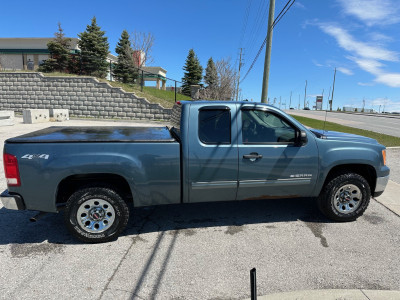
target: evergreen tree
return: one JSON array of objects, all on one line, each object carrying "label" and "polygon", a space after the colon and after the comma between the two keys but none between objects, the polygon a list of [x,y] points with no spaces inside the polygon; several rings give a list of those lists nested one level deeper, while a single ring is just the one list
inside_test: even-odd
[{"label": "evergreen tree", "polygon": [[211,88],[215,88],[218,84],[218,75],[216,67],[212,58],[211,56],[207,63],[207,66],[205,72],[204,80],[208,87]]},{"label": "evergreen tree", "polygon": [[93,75],[102,78],[106,76],[108,68],[107,56],[109,52],[109,45],[107,37],[104,36],[105,32],[101,30],[96,21],[96,17],[93,17],[91,21],[91,25],[87,25],[86,31],[79,34],[78,35],[80,39],[78,43],[81,50],[80,54],[81,58],[82,72],[89,75]]},{"label": "evergreen tree", "polygon": [[188,96],[190,96],[190,85],[199,85],[202,79],[202,73],[203,69],[193,49],[190,49],[184,66],[183,69],[185,71],[184,76],[182,79],[183,82],[182,87],[182,93]]},{"label": "evergreen tree", "polygon": [[118,43],[116,48],[116,52],[118,55],[118,62],[114,70],[114,74],[118,80],[124,83],[133,83],[136,78],[138,77],[138,73],[134,63],[133,56],[133,51],[131,47],[130,37],[127,31],[123,30],[121,37]]},{"label": "evergreen tree", "polygon": [[50,58],[45,61],[39,68],[39,71],[46,72],[52,72],[56,70],[60,72],[64,72],[67,68],[69,64],[70,52],[70,46],[71,40],[70,38],[66,38],[63,30],[59,21],[58,26],[58,31],[54,34],[55,36],[54,40],[47,43],[48,50],[50,54]]}]

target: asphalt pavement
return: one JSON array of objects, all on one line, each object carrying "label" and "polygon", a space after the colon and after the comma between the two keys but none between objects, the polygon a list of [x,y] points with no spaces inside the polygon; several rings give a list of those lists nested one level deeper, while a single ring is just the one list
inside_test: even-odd
[{"label": "asphalt pavement", "polygon": [[[373,199],[364,216],[352,223],[334,223],[321,215],[312,199],[295,199],[217,203],[201,203],[186,205],[170,205],[135,209],[126,230],[119,239],[113,242],[93,245],[80,243],[73,239],[64,227],[62,214],[49,214],[36,223],[30,223],[28,219],[36,213],[27,211],[10,211],[0,207],[0,260],[0,299],[30,299],[34,298],[53,299],[217,299],[245,299],[250,297],[249,270],[257,267],[257,281],[258,295],[267,295],[265,299],[309,299],[320,292],[334,299],[367,299],[391,299],[382,297],[397,297],[400,289],[400,234],[400,217],[380,202]],[[22,124],[11,127],[0,127],[0,144],[5,138],[32,131],[32,127]],[[68,121],[68,125],[119,125],[103,121]],[[388,162],[394,166],[400,152],[388,150]],[[0,187],[6,188],[2,167],[0,177]],[[35,130],[50,124],[35,124]],[[396,199],[400,191],[395,192]]]},{"label": "asphalt pavement", "polygon": [[368,115],[348,113],[343,113],[331,112],[308,110],[310,111],[300,110],[286,110],[286,112],[293,115],[297,115],[311,118],[321,120],[325,120],[325,116],[327,121],[336,123],[361,129],[368,130],[393,136],[400,137],[400,116],[390,115]]}]

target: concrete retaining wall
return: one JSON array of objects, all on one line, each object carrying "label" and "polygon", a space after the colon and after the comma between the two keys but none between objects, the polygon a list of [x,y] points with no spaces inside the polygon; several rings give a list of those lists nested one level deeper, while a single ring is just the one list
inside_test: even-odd
[{"label": "concrete retaining wall", "polygon": [[13,110],[21,114],[24,109],[69,109],[70,116],[85,117],[107,118],[130,119],[168,120],[172,109],[166,109],[158,104],[151,104],[144,98],[137,97],[134,93],[128,93],[119,88],[112,87],[107,83],[100,82],[96,79],[91,77],[46,77],[39,73],[13,73],[15,72],[6,73],[0,72],[0,110]]}]

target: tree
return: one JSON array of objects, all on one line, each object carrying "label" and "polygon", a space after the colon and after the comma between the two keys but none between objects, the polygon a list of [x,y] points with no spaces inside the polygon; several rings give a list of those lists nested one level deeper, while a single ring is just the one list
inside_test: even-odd
[{"label": "tree", "polygon": [[218,84],[218,76],[216,66],[211,56],[207,63],[207,66],[205,72],[204,80],[205,84],[207,84],[208,87],[213,88],[217,86]]},{"label": "tree", "polygon": [[[135,59],[135,65],[139,68],[146,65],[146,64],[150,64],[153,62],[153,58],[151,54],[152,49],[154,42],[154,37],[151,33],[147,33],[134,31],[131,35],[132,36],[131,40],[133,52],[137,53]],[[141,55],[143,52],[143,56]]]},{"label": "tree", "polygon": [[60,72],[64,72],[68,68],[70,56],[70,46],[71,40],[70,38],[66,38],[60,22],[58,22],[58,31],[54,34],[55,36],[54,40],[47,43],[47,47],[50,54],[50,58],[44,61],[44,63],[39,67],[39,71],[46,72],[52,72],[56,70]]},{"label": "tree", "polygon": [[133,51],[131,47],[130,37],[127,31],[123,30],[121,37],[118,43],[116,48],[116,52],[118,55],[118,62],[114,70],[114,73],[118,80],[124,83],[133,83],[136,78],[138,77],[138,73],[135,67],[133,57]]},{"label": "tree", "polygon": [[190,86],[193,85],[199,85],[202,79],[202,73],[203,69],[193,49],[190,49],[184,66],[183,69],[185,71],[184,76],[182,79],[183,82],[182,87],[182,93],[188,96],[190,96]]},{"label": "tree", "polygon": [[80,56],[81,62],[81,68],[83,73],[96,76],[102,78],[106,76],[108,68],[108,62],[106,61],[109,51],[109,45],[107,37],[104,36],[105,32],[101,30],[96,21],[96,17],[92,17],[91,24],[86,26],[86,31],[78,34],[80,40],[78,44],[81,50]]},{"label": "tree", "polygon": [[222,59],[216,62],[215,64],[217,83],[212,85],[209,84],[202,92],[202,97],[206,99],[215,100],[230,100],[234,97],[235,91],[235,84],[237,77],[237,73],[231,65],[229,57],[228,59]]},{"label": "tree", "polygon": [[216,62],[216,67],[219,80],[218,92],[219,100],[232,100],[235,94],[235,84],[237,75],[235,71],[230,62],[230,58],[226,59],[222,59]]}]

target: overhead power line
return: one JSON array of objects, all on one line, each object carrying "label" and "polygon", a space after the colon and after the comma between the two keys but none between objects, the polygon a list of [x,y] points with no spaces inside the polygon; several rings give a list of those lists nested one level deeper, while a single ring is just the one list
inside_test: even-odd
[{"label": "overhead power line", "polygon": [[[289,0],[285,6],[278,15],[275,19],[272,25],[272,28],[274,28],[279,22],[291,7],[295,2],[295,0]],[[289,6],[284,12],[283,11],[285,9],[288,5],[290,1],[292,1]],[[283,14],[281,13],[283,12]]]},{"label": "overhead power line", "polygon": [[[294,3],[297,0],[289,0],[281,11],[275,19],[272,25],[272,28],[274,28],[279,22],[291,7]],[[262,51],[267,41],[267,35],[264,40],[251,65],[241,81],[239,82],[241,83],[245,80],[248,74],[249,74],[258,58]]]}]

